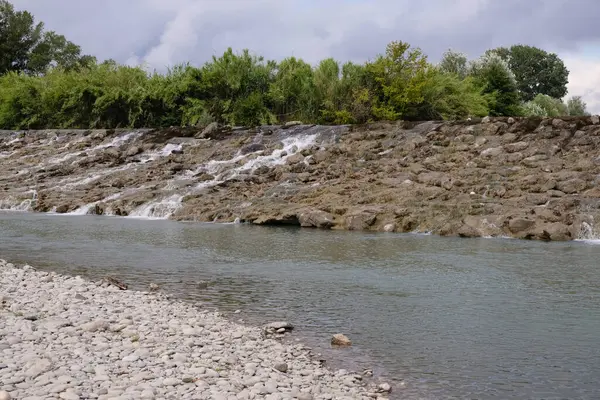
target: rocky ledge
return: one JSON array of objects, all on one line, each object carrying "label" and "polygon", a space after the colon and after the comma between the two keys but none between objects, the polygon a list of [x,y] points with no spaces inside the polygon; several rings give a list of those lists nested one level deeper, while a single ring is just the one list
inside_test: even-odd
[{"label": "rocky ledge", "polygon": [[600,238],[595,222],[600,218],[600,120],[599,116],[553,118],[487,118],[472,121],[375,123],[362,126],[321,126],[290,124],[282,127],[266,126],[250,129],[212,126],[202,131],[194,128],[127,131],[37,131],[0,133],[0,208],[50,212],[164,218],[189,221],[240,222],[322,228],[398,232],[427,232],[458,237],[501,236],[545,240],[564,240]]},{"label": "rocky ledge", "polygon": [[28,265],[18,268],[0,259],[0,396],[1,400],[14,399],[124,399],[363,399],[376,398],[391,390],[388,384],[363,384],[361,376],[341,370],[333,373],[311,359],[310,350],[301,345],[283,344],[277,337],[265,336],[265,331],[258,328],[242,326],[226,320],[217,313],[199,309],[191,304],[169,300],[164,295],[120,290],[115,287],[87,281],[79,277],[70,277],[38,271]]}]

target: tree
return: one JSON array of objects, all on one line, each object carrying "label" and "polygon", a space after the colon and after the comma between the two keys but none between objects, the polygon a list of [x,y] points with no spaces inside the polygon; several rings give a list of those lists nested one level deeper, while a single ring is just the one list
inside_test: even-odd
[{"label": "tree", "polygon": [[568,77],[569,72],[564,63],[557,55],[532,46],[522,45],[514,45],[509,48],[502,47],[487,51],[496,53],[507,62],[510,68],[515,75],[519,91],[523,101],[529,101],[534,99],[537,94],[544,94],[557,99],[563,98],[567,92]]},{"label": "tree", "polygon": [[94,57],[86,56],[82,57],[80,47],[69,41],[63,36],[51,31],[45,31],[43,22],[35,23],[33,15],[26,11],[15,11],[14,6],[6,0],[0,0],[0,75],[10,71],[21,71],[31,74],[43,73],[49,66],[57,66],[70,69],[86,66],[95,61]]},{"label": "tree", "polygon": [[426,83],[423,89],[423,95],[424,99],[421,103],[410,106],[410,112],[406,115],[407,119],[423,120],[460,119],[465,119],[470,116],[477,117],[486,116],[489,112],[487,99],[482,93],[483,87],[475,83],[474,77],[467,77],[462,80],[455,72],[446,72],[438,68],[433,67],[428,70],[427,79]]},{"label": "tree", "polygon": [[469,66],[469,74],[475,79],[475,83],[483,87],[483,94],[487,96],[491,116],[514,116],[521,115],[520,100],[515,76],[512,72],[507,63],[497,54],[493,52],[487,52],[477,60],[471,62]]},{"label": "tree", "polygon": [[381,55],[373,62],[367,63],[366,68],[374,87],[375,103],[372,108],[374,117],[385,120],[394,120],[402,116],[409,104],[423,101],[423,88],[426,82],[426,73],[428,65],[426,57],[419,48],[411,49],[409,44],[399,41],[388,44],[385,55]]},{"label": "tree", "polygon": [[464,79],[467,75],[468,71],[467,64],[468,64],[468,60],[466,55],[462,53],[456,52],[450,49],[445,52],[444,53],[440,62],[438,66],[441,72],[449,73],[453,73],[457,75],[460,79]]},{"label": "tree", "polygon": [[569,115],[574,116],[586,116],[591,114],[587,110],[587,104],[583,100],[581,96],[572,96],[567,102],[567,107]]},{"label": "tree", "polygon": [[560,100],[544,94],[538,94],[534,99],[524,104],[525,116],[532,116],[555,117],[565,116],[569,114],[568,107]]}]

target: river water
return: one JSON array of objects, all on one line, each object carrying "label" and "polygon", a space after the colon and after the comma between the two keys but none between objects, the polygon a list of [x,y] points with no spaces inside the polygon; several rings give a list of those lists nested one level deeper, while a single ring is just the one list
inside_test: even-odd
[{"label": "river water", "polygon": [[[240,225],[198,224],[89,216],[67,216],[19,213],[0,213],[0,257],[65,273],[85,275],[94,278],[110,274],[128,283],[132,289],[145,289],[151,281],[175,295],[219,308],[232,318],[258,324],[286,318],[296,326],[294,337],[309,342],[337,367],[354,369],[373,368],[396,385],[394,396],[403,398],[512,399],[600,399],[600,245],[592,243],[547,243],[500,239],[458,239],[421,235],[321,231],[295,228],[276,228]],[[355,344],[351,349],[337,350],[328,347],[332,333],[346,333]],[[208,289],[199,287],[199,281],[209,281]]]}]

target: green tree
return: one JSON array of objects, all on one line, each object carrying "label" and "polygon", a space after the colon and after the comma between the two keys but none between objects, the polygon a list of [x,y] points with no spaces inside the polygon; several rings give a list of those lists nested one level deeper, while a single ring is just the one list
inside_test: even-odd
[{"label": "green tree", "polygon": [[586,116],[591,114],[587,110],[587,104],[583,100],[581,96],[572,96],[566,103],[569,115],[574,116]]},{"label": "green tree", "polygon": [[411,50],[409,44],[400,41],[390,43],[387,47],[385,55],[381,55],[374,61],[366,64],[367,73],[372,80],[374,89],[374,103],[372,109],[373,116],[378,119],[389,120],[395,120],[402,116],[409,104],[423,102],[423,88],[426,83],[426,72],[428,65],[426,56],[417,48]]},{"label": "green tree", "polygon": [[456,74],[460,79],[464,79],[468,73],[468,61],[467,56],[463,53],[456,52],[450,49],[444,53],[440,62],[438,66],[441,72],[452,73]]},{"label": "green tree", "polygon": [[300,59],[293,57],[282,60],[276,68],[277,71],[270,86],[269,95],[271,101],[273,105],[273,110],[277,117],[283,120],[301,120],[305,121],[314,120],[317,116],[319,105],[315,97],[315,92],[314,77],[312,67],[307,63]]},{"label": "green tree", "polygon": [[265,63],[263,57],[252,56],[246,48],[240,55],[234,54],[230,47],[220,58],[213,56],[212,62],[207,62],[201,69],[201,92],[199,99],[203,101],[207,112],[219,122],[225,122],[235,125],[255,125],[272,122],[276,119],[268,107],[266,95],[269,91],[275,72],[276,62],[270,61]]},{"label": "green tree", "polygon": [[514,116],[521,115],[523,111],[520,107],[520,99],[515,76],[512,72],[507,63],[497,54],[493,52],[487,52],[476,60],[471,62],[469,66],[469,75],[473,77],[476,84],[484,88],[482,93],[487,97],[491,116]]},{"label": "green tree", "polygon": [[544,94],[538,94],[534,99],[524,104],[525,115],[532,116],[557,117],[569,115],[569,108],[560,100]]},{"label": "green tree", "polygon": [[439,68],[431,68],[428,70],[426,83],[423,88],[423,101],[417,104],[411,105],[410,110],[406,116],[407,119],[420,120],[436,120],[449,119],[454,120],[465,119],[468,117],[481,117],[489,114],[488,101],[482,92],[484,87],[477,84],[474,78],[470,77],[462,79],[455,73],[445,72]]},{"label": "green tree", "polygon": [[49,66],[57,66],[67,68],[76,68],[88,65],[96,60],[90,56],[81,56],[80,47],[69,41],[63,36],[51,31],[44,31],[44,24],[40,22],[36,23],[32,14],[26,11],[16,11],[11,3],[5,0],[0,0],[0,74],[12,71],[23,71],[30,74],[36,74],[43,73]]},{"label": "green tree", "polygon": [[545,51],[536,47],[524,45],[514,45],[509,48],[503,47],[487,51],[496,53],[507,62],[510,68],[515,75],[518,87],[521,97],[524,101],[529,101],[539,94],[544,94],[554,98],[563,98],[567,92],[567,88],[569,72],[564,63],[556,54]]}]

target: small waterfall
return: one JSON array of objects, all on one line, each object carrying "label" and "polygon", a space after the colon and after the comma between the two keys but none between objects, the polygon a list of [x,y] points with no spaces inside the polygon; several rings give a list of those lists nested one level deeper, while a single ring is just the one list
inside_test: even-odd
[{"label": "small waterfall", "polygon": [[121,196],[121,193],[116,193],[101,200],[84,205],[79,207],[73,211],[65,214],[66,215],[86,215],[91,214],[91,209],[95,209],[96,205],[101,204],[99,203],[104,203],[115,200]]},{"label": "small waterfall", "polygon": [[158,202],[150,202],[138,207],[127,216],[132,218],[155,219],[167,219],[179,209],[182,205],[183,196],[177,195],[172,195],[166,198],[165,198]]},{"label": "small waterfall", "polygon": [[[155,219],[167,219],[183,206],[182,202],[184,197],[198,191],[235,178],[241,174],[248,174],[253,172],[261,166],[272,166],[285,164],[287,158],[310,147],[316,142],[317,134],[310,135],[299,135],[282,139],[283,148],[275,150],[270,155],[261,155],[251,159],[241,165],[238,165],[253,155],[265,152],[261,150],[243,155],[240,149],[233,158],[226,160],[213,160],[201,165],[193,171],[186,171],[180,178],[169,181],[163,190],[172,191],[177,187],[176,181],[182,179],[189,179],[198,174],[205,173],[212,175],[214,179],[196,184],[194,188],[182,194],[178,193],[168,195],[158,201],[146,203],[133,210],[128,216],[132,218]],[[174,150],[181,150],[180,145],[167,144],[161,151],[155,153],[151,156],[168,156]]]},{"label": "small waterfall", "polygon": [[32,190],[28,192],[32,194],[32,198],[28,199],[19,200],[12,197],[5,199],[0,200],[0,210],[5,211],[12,211],[23,212],[32,211],[36,204],[37,198],[37,190]]},{"label": "small waterfall", "polygon": [[580,230],[579,238],[576,240],[580,241],[600,244],[600,233],[595,227],[594,220],[592,217],[590,222],[582,222]]}]

